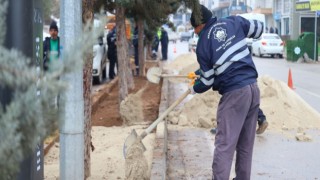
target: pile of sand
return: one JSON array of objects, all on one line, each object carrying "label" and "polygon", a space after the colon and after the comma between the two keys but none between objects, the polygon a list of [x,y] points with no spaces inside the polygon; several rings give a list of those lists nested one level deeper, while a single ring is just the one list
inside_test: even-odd
[{"label": "pile of sand", "polygon": [[182,54],[178,56],[175,60],[167,63],[163,68],[165,70],[173,70],[180,71],[184,68],[195,63],[196,62],[196,57],[195,53],[189,53],[185,54]]},{"label": "pile of sand", "polygon": [[[188,75],[188,73],[193,72],[199,69],[199,64],[197,63],[196,54],[194,53],[186,53],[188,54],[183,54],[178,56],[175,60],[170,62],[163,67],[165,73],[184,75]],[[185,78],[170,78],[169,81],[173,83],[189,83],[190,81],[189,79]]]},{"label": "pile of sand", "polygon": [[[304,132],[309,129],[320,129],[320,114],[316,111],[284,83],[281,81],[275,80],[268,76],[264,76],[258,79],[258,83],[261,94],[261,108],[265,114],[269,123],[268,131],[277,131],[287,135],[291,134],[290,131],[295,131],[297,140],[309,141],[310,137]],[[170,113],[169,119],[172,124],[177,124],[183,126],[201,127],[206,128],[211,128],[216,126],[216,110],[221,96],[216,92],[210,90],[202,94],[197,94],[180,109]]]},{"label": "pile of sand", "polygon": [[123,120],[124,124],[129,125],[135,125],[140,123],[144,121],[143,112],[143,106],[141,98],[142,94],[142,92],[146,89],[144,88],[142,89],[140,89],[137,93],[133,94],[129,94],[128,96],[125,100],[121,102],[120,107],[120,115]]}]

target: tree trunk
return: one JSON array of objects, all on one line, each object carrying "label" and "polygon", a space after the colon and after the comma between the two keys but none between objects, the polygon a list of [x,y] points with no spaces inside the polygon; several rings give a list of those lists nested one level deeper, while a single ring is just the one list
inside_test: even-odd
[{"label": "tree trunk", "polygon": [[128,47],[125,30],[125,8],[117,4],[116,9],[116,24],[117,32],[116,30],[117,36],[117,49],[118,67],[118,71],[119,83],[118,81],[119,87],[119,106],[122,101],[127,97],[128,93],[128,71],[129,73],[128,66],[128,55],[127,53]]},{"label": "tree trunk", "polygon": [[[91,174],[90,154],[91,148],[91,113],[92,101],[91,97],[92,81],[92,63],[93,56],[92,52],[86,53],[83,72],[83,86],[84,92],[83,90],[84,102],[84,117],[85,115],[84,129],[84,176],[86,180]],[[89,23],[93,24],[93,2],[90,0],[82,0],[82,18],[83,24]]]},{"label": "tree trunk", "polygon": [[140,17],[138,20],[138,49],[139,65],[139,75],[141,76],[145,76],[145,68],[144,45],[144,26],[143,22],[144,23],[142,19]]}]

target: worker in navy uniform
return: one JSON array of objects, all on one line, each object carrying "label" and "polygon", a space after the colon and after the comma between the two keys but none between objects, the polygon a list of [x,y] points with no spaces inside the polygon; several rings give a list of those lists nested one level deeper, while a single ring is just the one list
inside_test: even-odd
[{"label": "worker in navy uniform", "polygon": [[169,40],[167,31],[163,28],[161,28],[161,35],[160,40],[161,44],[162,56],[162,60],[166,60],[168,59],[167,55],[168,57],[168,46]]},{"label": "worker in navy uniform", "polygon": [[199,38],[196,50],[197,60],[200,66],[200,76],[190,88],[192,94],[199,93],[203,93],[210,89],[217,91],[222,95],[217,110],[217,130],[215,138],[215,147],[212,168],[212,179],[222,180],[229,179],[234,154],[236,151],[236,163],[235,167],[236,175],[235,179],[246,180],[250,180],[253,149],[258,113],[260,102],[260,92],[257,83],[258,74],[250,53],[247,46],[246,38],[259,38],[264,30],[263,23],[256,20],[247,20],[240,16],[232,16],[218,19],[212,16],[212,12],[201,4],[201,15],[200,22],[196,22],[194,13],[192,13],[190,20],[192,25],[199,36]]},{"label": "worker in navy uniform", "polygon": [[139,58],[138,53],[139,55],[138,46],[138,27],[136,26],[134,30],[134,32],[133,36],[132,41],[134,48],[134,61],[136,68],[135,66],[136,70],[136,75],[139,75]]},{"label": "worker in navy uniform", "polygon": [[112,30],[108,33],[107,38],[108,51],[107,54],[109,61],[109,78],[112,79],[116,76],[115,71],[115,65],[118,64],[117,59],[117,53],[116,36],[116,27],[114,26]]}]

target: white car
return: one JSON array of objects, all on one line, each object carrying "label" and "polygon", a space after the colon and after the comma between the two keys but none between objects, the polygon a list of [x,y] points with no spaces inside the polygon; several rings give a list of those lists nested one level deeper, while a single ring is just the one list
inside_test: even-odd
[{"label": "white car", "polygon": [[107,56],[107,45],[102,42],[98,43],[100,44],[95,44],[93,47],[93,67],[92,71],[93,81],[94,83],[101,84],[104,78],[106,78],[106,74]]},{"label": "white car", "polygon": [[197,34],[193,32],[192,31],[191,37],[188,41],[188,49],[190,53],[191,51],[195,52],[197,46],[198,38],[199,38]]},{"label": "white car", "polygon": [[177,43],[175,42],[179,39],[179,35],[175,32],[171,31],[172,32],[168,32],[168,37],[169,41],[172,41],[173,43]]},{"label": "white car", "polygon": [[267,33],[263,33],[259,39],[253,39],[252,46],[252,55],[256,55],[261,57],[265,55],[271,55],[272,59],[275,55],[277,55],[281,58],[283,58],[284,43],[281,39],[277,34]]}]

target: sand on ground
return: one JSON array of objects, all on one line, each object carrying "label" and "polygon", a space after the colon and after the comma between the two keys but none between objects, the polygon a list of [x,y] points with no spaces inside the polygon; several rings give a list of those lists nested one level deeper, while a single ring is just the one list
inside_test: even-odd
[{"label": "sand on ground", "polygon": [[[136,129],[139,135],[146,126],[140,125],[136,126],[118,127],[92,127],[92,141],[95,148],[94,152],[91,152],[91,177],[87,178],[90,180],[115,179],[125,179],[125,159],[123,153],[123,145],[126,139],[130,134],[132,129]],[[57,142],[50,150],[48,154],[46,155],[44,164],[45,178],[47,180],[54,180],[59,179],[59,145]],[[142,141],[146,148],[144,155],[148,163],[148,169],[146,174],[150,177],[150,169],[152,160],[154,143],[155,133],[151,133],[145,137]]]}]

